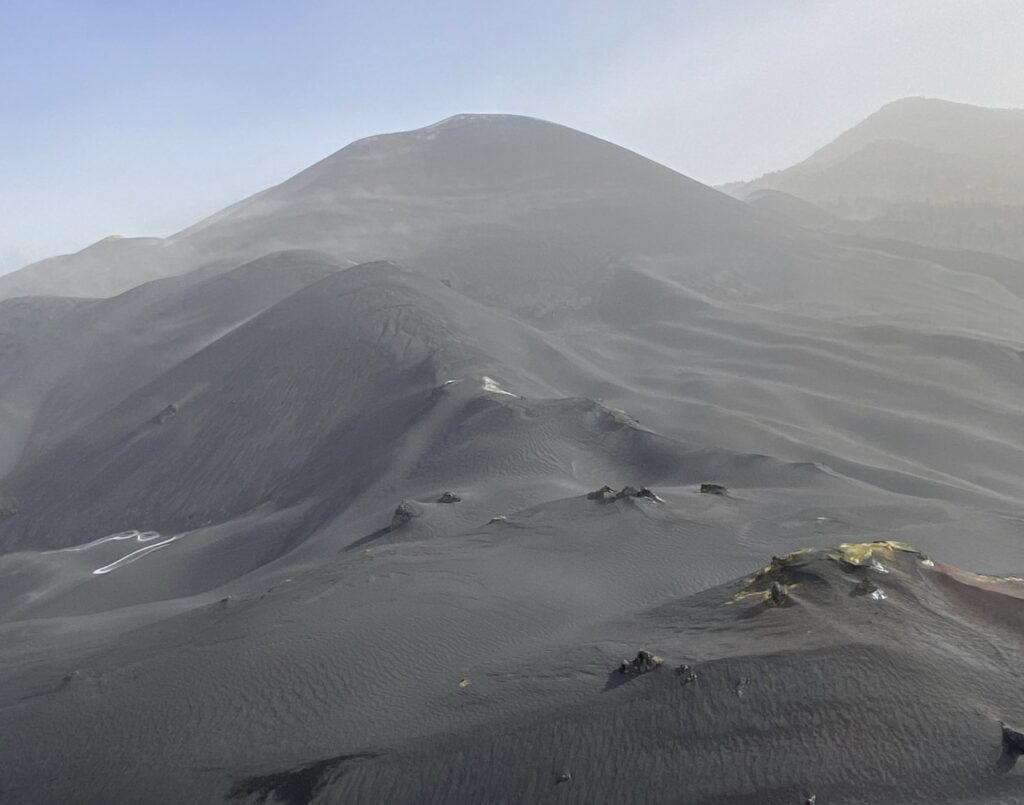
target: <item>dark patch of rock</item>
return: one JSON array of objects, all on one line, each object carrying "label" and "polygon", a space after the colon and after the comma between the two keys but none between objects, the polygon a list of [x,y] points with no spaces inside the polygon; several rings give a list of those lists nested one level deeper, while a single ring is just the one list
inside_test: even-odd
[{"label": "dark patch of rock", "polygon": [[1005,745],[1020,753],[1024,753],[1024,731],[1013,727],[1004,723],[1001,723],[1002,738]]},{"label": "dark patch of rock", "polygon": [[631,486],[626,486],[618,491],[607,485],[587,494],[587,499],[605,502],[628,498],[644,498],[661,502],[665,502],[648,488],[644,487],[638,488]]},{"label": "dark patch of rock", "polygon": [[168,405],[158,413],[154,419],[155,424],[162,424],[175,416],[178,411],[178,407],[173,403]]},{"label": "dark patch of rock", "polygon": [[635,658],[631,661],[626,660],[621,663],[619,670],[623,675],[634,675],[646,673],[654,670],[663,664],[662,658],[645,650],[640,650]]},{"label": "dark patch of rock", "polygon": [[461,501],[461,497],[449,491],[445,491],[437,500],[438,503],[453,504]]},{"label": "dark patch of rock", "polygon": [[710,494],[714,495],[725,496],[728,491],[726,487],[722,485],[711,483],[702,483],[700,487],[700,494]]},{"label": "dark patch of rock", "polygon": [[408,502],[402,501],[395,509],[390,526],[390,530],[397,530],[409,522],[416,514]]}]

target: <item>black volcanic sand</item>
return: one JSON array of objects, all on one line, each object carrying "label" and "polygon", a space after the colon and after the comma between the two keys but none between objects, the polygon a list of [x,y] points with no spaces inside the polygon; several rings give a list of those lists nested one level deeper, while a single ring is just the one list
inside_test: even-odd
[{"label": "black volcanic sand", "polygon": [[[999,722],[1021,723],[1020,684],[1024,583],[965,573],[888,544],[796,553],[728,582],[746,562],[694,490],[670,495],[666,503],[626,500],[606,505],[579,497],[518,514],[461,536],[367,547],[231,597],[122,609],[102,615],[15,621],[3,628],[3,739],[14,761],[4,769],[4,792],[13,801],[261,801],[310,802],[530,801],[789,802],[817,793],[819,802],[1014,802],[1024,795],[1024,769],[1002,743]],[[651,673],[619,678],[617,667],[641,648],[657,653],[665,662]],[[148,561],[152,577],[173,547],[105,577],[140,571]],[[781,606],[768,604],[773,580],[786,590]],[[678,519],[684,501],[703,522]]]},{"label": "black volcanic sand", "polygon": [[[426,129],[359,141],[292,179],[165,240],[116,241],[32,267],[1,283],[0,321],[0,803],[500,802],[889,803],[1024,802],[1024,768],[1000,727],[1024,728],[1022,583],[1002,576],[1024,574],[1023,299],[1004,282],[1010,268],[943,252],[821,235],[739,202],[617,147],[558,126],[522,118],[461,116]],[[648,673],[618,672],[643,650],[663,659]],[[586,497],[604,486],[650,488],[654,496]],[[55,285],[102,297],[89,299],[48,297]],[[701,484],[724,485],[727,494],[700,494]]]}]

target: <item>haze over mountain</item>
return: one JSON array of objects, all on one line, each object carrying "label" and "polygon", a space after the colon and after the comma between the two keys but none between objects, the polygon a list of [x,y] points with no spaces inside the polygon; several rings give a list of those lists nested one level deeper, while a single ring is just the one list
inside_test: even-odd
[{"label": "haze over mountain", "polygon": [[927,98],[907,98],[887,105],[796,166],[749,181],[727,185],[723,189],[739,197],[766,204],[784,203],[771,192],[785,193],[816,206],[840,220],[827,221],[814,214],[815,223],[837,230],[911,241],[947,249],[973,249],[1024,259],[1024,109],[991,109]]},{"label": "haze over mountain", "polygon": [[[887,242],[835,224],[841,210],[787,188],[777,204],[744,203],[610,143],[550,122],[505,115],[462,115],[419,130],[361,139],[290,179],[165,239],[114,240],[0,277],[0,801],[20,802],[689,802],[712,803],[1015,802],[1024,799],[1024,764],[1000,722],[1024,724],[1018,664],[1024,621],[1024,481],[1024,281],[1010,258],[947,251],[909,236]],[[983,140],[970,112],[941,128],[904,101],[823,150],[792,176],[841,170],[902,130],[908,148],[966,164],[986,148],[1011,170],[1017,117],[996,112]],[[931,175],[893,175],[890,198],[916,204]],[[663,660],[619,669],[644,649]]]}]

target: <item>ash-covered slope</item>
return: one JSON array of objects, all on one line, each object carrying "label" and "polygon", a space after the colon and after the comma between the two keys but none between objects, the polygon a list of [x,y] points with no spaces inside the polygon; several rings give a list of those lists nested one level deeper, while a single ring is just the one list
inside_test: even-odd
[{"label": "ash-covered slope", "polygon": [[[999,721],[1020,726],[1018,657],[1024,598],[1020,581],[961,572],[889,541],[786,554],[753,575],[738,578],[758,553],[728,537],[743,516],[765,510],[756,495],[725,499],[665,489],[666,502],[565,499],[431,543],[371,546],[339,554],[171,611],[140,607],[100,616],[27,620],[0,626],[5,642],[0,730],[11,760],[0,781],[11,801],[106,800],[339,803],[378,798],[389,802],[564,801],[736,802],[943,803],[1018,801],[1024,784],[1017,751],[1003,740]],[[186,540],[96,579],[111,594],[152,561],[148,577],[159,582],[172,551],[191,548]],[[621,673],[619,667],[644,649],[663,661],[649,673]],[[855,506],[856,495],[834,485],[823,498]],[[781,501],[775,515],[794,514],[806,490]],[[57,656],[45,648],[59,638],[67,648]],[[67,759],[58,769],[46,761],[55,753]],[[808,531],[809,545],[826,539]]]},{"label": "ash-covered slope", "polygon": [[[1020,580],[981,577],[941,565],[893,543],[866,543],[777,557],[756,575],[647,611],[603,629],[600,640],[534,656],[517,671],[484,675],[464,696],[466,703],[502,713],[501,703],[527,700],[559,678],[566,687],[540,706],[443,740],[427,739],[395,751],[367,745],[318,769],[315,801],[341,803],[378,795],[391,802],[440,801],[635,801],[713,803],[886,802],[1017,802],[1024,794],[1024,776],[1016,764],[1022,748],[1003,736],[1001,720],[1020,725],[1019,671],[1014,660],[1023,647],[1024,589]],[[258,802],[258,795],[283,790],[290,778],[287,769],[281,777],[253,776],[235,786],[238,801]],[[619,655],[633,656],[637,649],[649,649],[662,664],[648,673],[616,671]]]},{"label": "ash-covered slope", "polygon": [[[888,546],[877,547],[883,570],[852,567],[847,555],[799,554],[753,582],[729,582],[768,556],[845,540],[898,539],[976,571],[1022,572],[1024,297],[1014,261],[820,233],[811,208],[776,197],[765,212],[735,201],[622,149],[564,128],[523,118],[463,116],[414,132],[371,138],[159,245],[174,273],[106,300],[17,299],[0,302],[0,430],[0,746],[0,800],[16,802],[306,801],[750,801],[947,802],[1014,797],[1020,774],[999,752],[998,718],[1021,721],[1013,697],[1017,594],[977,602],[962,590],[1014,587],[960,576]],[[621,684],[615,668],[642,648],[663,656],[669,666]],[[772,580],[792,588],[782,607],[733,595]],[[886,599],[851,585],[875,573]]]},{"label": "ash-covered slope", "polygon": [[224,255],[238,249],[262,251],[298,243],[361,262],[386,257],[452,281],[471,295],[539,313],[557,303],[583,304],[587,281],[600,277],[610,264],[629,257],[675,255],[711,267],[772,257],[784,240],[741,206],[702,185],[620,147],[561,126],[529,118],[499,115],[462,115],[416,131],[377,136],[358,141],[280,185],[255,196],[172,238],[174,244],[183,244],[201,254]]},{"label": "ash-covered slope", "polygon": [[[503,115],[462,115],[413,131],[371,137],[352,144],[287,181],[239,203],[164,241],[105,241],[77,255],[57,259],[59,276],[48,263],[28,267],[0,285],[0,295],[56,293],[107,295],[150,279],[212,264],[230,267],[282,249],[317,249],[348,265],[389,258],[457,284],[469,295],[540,314],[561,305],[579,306],[587,301],[586,285],[624,258],[672,255],[711,268],[764,261],[786,251],[785,236],[765,225],[740,204],[692,180],[629,151],[572,129],[535,119]],[[83,280],[78,286],[65,279],[70,272]],[[95,288],[85,284],[96,275]]]},{"label": "ash-covered slope", "polygon": [[0,327],[7,329],[7,347],[0,357],[0,407],[6,414],[0,422],[0,473],[8,472],[19,458],[24,459],[74,433],[77,428],[127,397],[131,392],[285,296],[341,267],[322,255],[306,252],[272,254],[223,274],[206,270],[147,284],[108,300],[71,300],[60,298],[16,298],[0,303]]},{"label": "ash-covered slope", "polygon": [[[479,500],[521,507],[552,497],[555,490],[578,490],[604,482],[700,480],[721,452],[700,453],[641,429],[629,419],[586,399],[560,399],[576,374],[587,375],[532,328],[482,307],[433,279],[386,264],[369,264],[332,274],[291,295],[80,424],[50,447],[34,439],[33,448],[3,483],[4,492],[19,508],[0,524],[0,538],[7,549],[64,547],[131,528],[176,533],[254,513],[311,504],[316,508],[304,530],[307,535],[361,500],[346,516],[356,523],[362,511],[381,520],[399,496],[438,493],[447,485],[471,486]],[[745,481],[739,456],[718,468],[734,482]],[[63,404],[72,392],[62,389],[56,399]]]},{"label": "ash-covered slope", "polygon": [[898,140],[931,152],[977,158],[982,156],[992,161],[1012,164],[1020,161],[1024,124],[1024,109],[990,108],[923,97],[912,97],[891,102],[814,154],[806,161],[806,165],[822,165],[840,162],[873,143],[888,140]]},{"label": "ash-covered slope", "polygon": [[[822,208],[817,223],[828,230],[904,240],[947,249],[973,249],[1021,258],[1024,252],[1024,110],[985,108],[920,97],[892,102],[796,166],[749,181],[731,184],[722,189],[742,198],[753,198],[765,190],[780,191]],[[840,219],[829,221],[828,213]]]},{"label": "ash-covered slope", "polygon": [[[337,450],[337,460],[353,466],[358,455],[364,478],[372,474],[374,437],[397,438],[421,412],[440,368],[468,360],[458,340],[448,338],[445,324],[417,290],[387,281],[389,268],[370,265],[362,272],[346,272],[324,279],[221,337],[81,425],[71,436],[24,462],[5,482],[5,490],[20,502],[20,513],[2,523],[5,535],[23,545],[42,539],[52,545],[71,545],[93,534],[119,531],[135,522],[147,527],[183,529],[234,516],[266,501],[317,447],[342,438],[348,426],[351,454]],[[303,490],[316,486],[316,478],[296,482]],[[377,426],[359,419],[378,418]]]},{"label": "ash-covered slope", "polygon": [[187,263],[174,262],[181,252],[175,253],[165,248],[165,242],[159,238],[128,238],[110,236],[73,254],[52,257],[34,263],[0,277],[0,299],[25,296],[58,295],[62,296],[103,297],[112,296],[148,281],[187,270]]}]

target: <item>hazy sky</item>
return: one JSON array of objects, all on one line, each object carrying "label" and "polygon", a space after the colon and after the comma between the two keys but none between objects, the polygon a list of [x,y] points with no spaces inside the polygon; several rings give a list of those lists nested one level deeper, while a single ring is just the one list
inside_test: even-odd
[{"label": "hazy sky", "polygon": [[110,233],[167,235],[246,195],[276,183],[362,135],[417,127],[461,111],[519,112],[561,122],[620,143],[707,183],[746,178],[796,162],[891,99],[920,94],[987,105],[1024,106],[1024,5],[1020,0],[753,0],[708,2],[461,0],[347,2],[320,0],[0,0],[0,272],[53,253],[74,251]]}]

